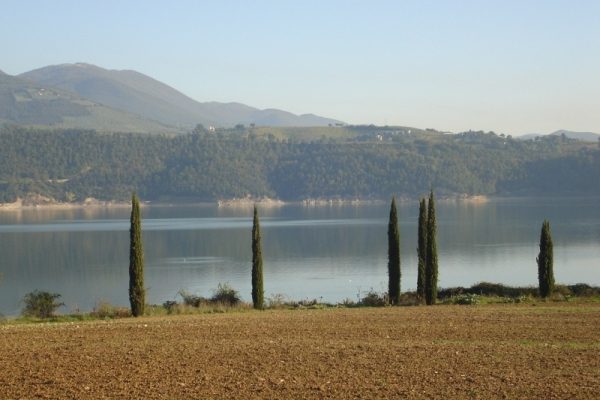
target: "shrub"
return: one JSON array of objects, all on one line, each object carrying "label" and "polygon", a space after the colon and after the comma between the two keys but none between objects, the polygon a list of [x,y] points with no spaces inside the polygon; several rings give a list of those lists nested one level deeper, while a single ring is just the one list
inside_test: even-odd
[{"label": "shrub", "polygon": [[238,292],[234,289],[227,283],[219,283],[214,295],[209,299],[214,303],[220,303],[229,305],[233,306],[239,304],[241,300]]},{"label": "shrub", "polygon": [[343,299],[341,303],[338,303],[338,306],[345,307],[354,307],[357,305],[355,301],[349,298]]},{"label": "shrub", "polygon": [[360,299],[359,304],[360,306],[378,307],[385,306],[388,302],[387,298],[387,294],[380,294],[371,289],[364,297]]},{"label": "shrub", "polygon": [[179,304],[175,301],[169,300],[171,301],[166,301],[163,303],[163,307],[166,309],[168,314],[172,314],[178,305]]},{"label": "shrub", "polygon": [[185,305],[188,306],[194,307],[198,307],[202,304],[208,303],[208,300],[206,298],[189,293],[188,292],[184,290],[179,290],[179,294],[182,298]]},{"label": "shrub", "polygon": [[587,284],[583,283],[576,284],[567,286],[572,295],[584,297],[595,296],[600,295],[600,287],[596,286],[591,286]]},{"label": "shrub", "polygon": [[64,306],[64,303],[56,301],[62,296],[59,294],[42,291],[36,290],[26,294],[23,300],[25,306],[22,311],[23,316],[42,318],[49,318],[53,316],[55,312],[59,307]]},{"label": "shrub", "polygon": [[311,299],[308,298],[301,300],[292,303],[296,308],[300,308],[304,307],[304,308],[317,306],[319,304],[319,300],[315,298]]},{"label": "shrub", "polygon": [[[183,300],[183,305],[198,308],[202,306],[212,306],[216,305],[233,306],[239,305],[241,299],[238,292],[227,283],[219,283],[217,288],[214,292],[214,295],[209,299],[189,293],[184,290],[180,290],[179,293]],[[177,306],[177,302],[166,302],[162,304],[167,309],[171,308],[171,312]]]},{"label": "shrub", "polygon": [[532,287],[513,287],[495,283],[485,282],[481,282],[477,284],[472,286],[468,291],[469,293],[474,294],[485,295],[490,296],[492,295],[504,297],[517,297],[537,294],[537,290]]},{"label": "shrub", "polygon": [[474,285],[469,288],[459,287],[448,288],[439,290],[438,294],[439,298],[443,300],[448,298],[452,298],[457,296],[470,294],[472,295],[489,296],[508,297],[515,298],[525,296],[533,296],[537,295],[537,289],[532,287],[513,287],[495,283],[485,282],[481,282]]}]

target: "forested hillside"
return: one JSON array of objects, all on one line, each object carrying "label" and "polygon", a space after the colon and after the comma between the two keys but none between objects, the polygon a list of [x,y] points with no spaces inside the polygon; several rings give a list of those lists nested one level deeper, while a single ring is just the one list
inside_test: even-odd
[{"label": "forested hillside", "polygon": [[352,134],[339,138],[301,141],[279,138],[263,129],[257,134],[250,128],[226,130],[210,133],[198,128],[194,134],[170,137],[129,134],[99,134],[92,131],[68,130],[53,131],[6,127],[0,129],[0,202],[9,202],[33,192],[61,201],[80,201],[88,197],[106,200],[126,200],[135,189],[143,200],[202,201],[248,196],[267,196],[290,200],[309,198],[369,198],[386,199],[393,194],[403,197],[416,197],[434,188],[441,196],[459,194],[514,195],[600,195],[600,151],[597,144],[584,143],[561,137],[549,137],[527,141],[521,141],[491,133],[473,132],[451,135],[432,132],[370,127],[343,128]]}]

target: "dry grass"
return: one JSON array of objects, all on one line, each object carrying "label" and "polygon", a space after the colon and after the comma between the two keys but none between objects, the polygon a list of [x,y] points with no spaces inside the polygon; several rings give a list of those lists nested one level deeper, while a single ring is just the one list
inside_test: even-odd
[{"label": "dry grass", "polygon": [[0,325],[0,398],[144,398],[148,399],[179,398],[362,398],[366,399],[381,398],[597,398],[600,388],[600,304],[547,303],[541,304],[335,309],[184,315],[56,324]]}]

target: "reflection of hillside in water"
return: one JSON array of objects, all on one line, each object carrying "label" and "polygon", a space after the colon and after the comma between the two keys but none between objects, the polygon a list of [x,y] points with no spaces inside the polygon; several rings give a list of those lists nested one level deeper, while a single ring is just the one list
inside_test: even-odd
[{"label": "reflection of hillside in water", "polygon": [[[544,218],[550,219],[555,247],[555,271],[558,282],[600,284],[596,261],[600,258],[600,214],[597,199],[527,199],[493,200],[478,204],[466,202],[439,202],[437,207],[441,286],[471,285],[483,280],[518,285],[535,285],[537,281],[535,262],[541,224]],[[71,209],[67,210],[34,210],[0,213],[0,247],[2,280],[0,284],[0,313],[17,314],[24,294],[34,289],[59,292],[69,307],[92,308],[97,301],[105,300],[118,305],[127,305],[129,211],[121,209]],[[355,297],[358,288],[384,290],[386,281],[387,243],[386,237],[388,206],[359,206],[308,207],[296,206],[259,209],[261,215],[266,294],[283,293],[294,298],[321,298],[332,302]],[[244,298],[249,299],[251,211],[211,206],[187,207],[144,207],[143,229],[148,297],[153,304],[173,299],[181,289],[208,296],[219,282],[229,282]],[[418,208],[416,204],[399,204],[402,266],[402,290],[414,289],[416,282],[416,225]]]}]

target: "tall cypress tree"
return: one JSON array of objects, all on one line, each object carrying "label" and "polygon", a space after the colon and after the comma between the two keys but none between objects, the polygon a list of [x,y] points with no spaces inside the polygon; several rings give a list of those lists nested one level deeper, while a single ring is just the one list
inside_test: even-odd
[{"label": "tall cypress tree", "polygon": [[419,302],[421,303],[425,301],[425,288],[426,266],[427,238],[427,225],[428,223],[426,198],[421,198],[419,206],[418,235],[418,245],[417,252],[418,258],[417,291],[417,297]]},{"label": "tall cypress tree", "polygon": [[400,249],[399,245],[400,241],[398,223],[397,210],[395,201],[395,197],[393,197],[391,204],[388,227],[388,283],[389,303],[392,305],[397,305],[399,301],[400,291],[400,281],[401,277],[400,264]]},{"label": "tall cypress tree", "polygon": [[259,219],[256,205],[255,204],[254,209],[252,237],[252,293],[253,307],[256,309],[263,309],[264,307],[263,270],[263,266],[261,246],[261,240]]},{"label": "tall cypress tree", "polygon": [[551,236],[549,221],[544,220],[541,231],[539,247],[540,249],[538,256],[536,260],[538,265],[538,272],[539,290],[540,296],[544,298],[550,296],[553,292],[555,283],[553,269],[553,244]]},{"label": "tall cypress tree", "polygon": [[145,303],[144,274],[144,264],[143,249],[141,229],[141,218],[140,214],[139,201],[135,193],[132,193],[132,205],[130,231],[129,282],[129,296],[132,315],[136,317],[143,315],[144,311]]},{"label": "tall cypress tree", "polygon": [[427,217],[427,232],[426,255],[425,278],[425,296],[426,304],[429,305],[435,304],[437,297],[438,268],[437,244],[436,239],[437,229],[436,225],[435,204],[433,191],[431,191],[429,197]]}]

